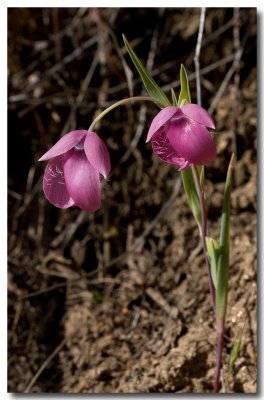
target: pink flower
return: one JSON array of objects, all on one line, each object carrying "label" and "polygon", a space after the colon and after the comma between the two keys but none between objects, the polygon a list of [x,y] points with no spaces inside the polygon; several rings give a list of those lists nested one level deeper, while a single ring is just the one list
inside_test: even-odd
[{"label": "pink flower", "polygon": [[181,108],[173,106],[167,107],[161,110],[153,120],[150,127],[147,138],[147,142],[151,140],[153,150],[160,159],[168,163],[179,165],[179,170],[183,170],[189,167],[193,164],[200,165],[206,165],[213,161],[217,154],[215,145],[206,127],[215,129],[215,125],[213,120],[207,112],[201,107],[195,104],[189,104],[181,107]]},{"label": "pink flower", "polygon": [[91,212],[95,211],[100,207],[101,201],[101,193],[100,174],[106,178],[111,168],[109,154],[105,144],[96,133],[83,130],[77,130],[64,135],[52,148],[41,157],[39,161],[50,160],[45,170],[43,181],[43,188],[46,198],[55,206],[61,208],[67,208],[75,205],[83,209]]}]

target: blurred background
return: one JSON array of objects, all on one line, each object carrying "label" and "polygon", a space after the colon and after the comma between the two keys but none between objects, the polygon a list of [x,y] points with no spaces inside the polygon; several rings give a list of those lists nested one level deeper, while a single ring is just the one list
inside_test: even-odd
[{"label": "blurred background", "polygon": [[[123,98],[144,93],[141,82],[126,52],[122,39],[123,32],[142,61],[169,96],[171,86],[178,95],[180,63],[184,64],[188,72],[193,103],[197,101],[194,58],[202,9],[196,8],[8,8],[8,208],[9,249],[8,290],[8,391],[13,392],[115,393],[158,392],[210,392],[214,370],[215,333],[207,283],[207,276],[196,226],[188,207],[176,168],[161,162],[153,155],[150,144],[145,144],[148,127],[158,110],[154,105],[141,103],[118,108],[102,120],[96,130],[107,144],[111,157],[112,169],[108,181],[104,182],[102,208],[93,214],[74,208],[59,210],[48,203],[42,192],[42,178],[45,164],[37,161],[63,134],[75,129],[87,129],[96,115],[112,103]],[[256,392],[256,43],[257,25],[256,9],[211,8],[206,10],[200,57],[201,90],[202,104],[212,115],[216,122],[217,159],[206,171],[206,188],[208,195],[209,235],[217,239],[226,169],[232,152],[237,155],[232,200],[230,274],[230,289],[224,357],[226,392]],[[244,326],[241,351],[233,373],[228,375],[229,353]]]}]

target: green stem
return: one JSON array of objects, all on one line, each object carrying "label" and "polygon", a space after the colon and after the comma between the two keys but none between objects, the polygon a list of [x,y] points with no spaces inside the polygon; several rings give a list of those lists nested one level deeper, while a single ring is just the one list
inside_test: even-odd
[{"label": "green stem", "polygon": [[140,96],[136,97],[132,97],[121,100],[113,104],[107,108],[96,117],[90,126],[88,130],[89,131],[91,131],[97,122],[101,119],[107,114],[114,109],[119,106],[124,105],[131,102],[138,101],[150,101],[158,105],[160,105],[163,107],[167,107],[168,105],[164,102],[158,99],[151,97],[143,97]]},{"label": "green stem", "polygon": [[207,253],[206,241],[207,231],[207,219],[205,203],[204,189],[203,188],[200,181],[200,175],[196,165],[192,167],[192,168],[196,182],[197,189],[200,202],[201,211],[202,225],[203,226],[199,226],[200,234],[202,245],[205,260],[207,269],[209,288],[212,306],[215,314],[215,291],[211,273],[211,268],[209,259]]},{"label": "green stem", "polygon": [[220,239],[220,255],[218,263],[217,276],[216,305],[216,334],[217,338],[216,353],[216,367],[214,379],[214,392],[217,393],[220,389],[220,374],[222,366],[222,358],[226,312],[227,307],[228,287],[229,259],[230,235],[230,213],[232,181],[232,171],[234,159],[234,154],[232,154],[227,173],[224,195],[223,208],[221,220]]}]

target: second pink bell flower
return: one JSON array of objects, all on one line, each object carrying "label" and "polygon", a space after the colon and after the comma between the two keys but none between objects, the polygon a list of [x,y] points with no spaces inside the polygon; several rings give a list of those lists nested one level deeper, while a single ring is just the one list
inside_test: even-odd
[{"label": "second pink bell flower", "polygon": [[147,142],[151,140],[153,150],[158,157],[165,162],[178,165],[180,170],[184,170],[194,164],[199,165],[207,165],[215,159],[217,154],[216,147],[210,134],[207,128],[215,129],[215,125],[213,120],[206,110],[195,104],[188,104],[180,108],[173,106],[167,107],[161,110],[153,120],[148,133]]},{"label": "second pink bell flower", "polygon": [[92,212],[97,210],[100,206],[101,202],[101,188],[100,175],[106,178],[111,169],[109,154],[105,144],[96,133],[83,130],[76,130],[65,135],[47,152],[41,157],[39,161],[43,161],[50,160],[46,168],[43,179],[43,188],[46,198],[54,205],[60,208],[67,208],[75,205],[82,209]]}]

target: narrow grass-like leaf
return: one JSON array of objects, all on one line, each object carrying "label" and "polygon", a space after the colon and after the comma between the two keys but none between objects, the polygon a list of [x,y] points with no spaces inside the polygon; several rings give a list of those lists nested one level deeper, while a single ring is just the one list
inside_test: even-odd
[{"label": "narrow grass-like leaf", "polygon": [[199,166],[200,168],[199,167],[200,180],[201,186],[204,187],[205,181],[205,170],[204,166]]},{"label": "narrow grass-like leaf", "polygon": [[217,273],[219,254],[219,241],[214,239],[210,237],[206,237],[206,241],[207,253],[209,257],[210,261],[211,269],[211,273],[212,279],[215,287],[216,289],[217,283]]},{"label": "narrow grass-like leaf", "polygon": [[238,340],[233,346],[230,357],[229,364],[229,372],[233,373],[233,371],[234,365],[238,357],[240,349],[241,344],[241,340]]},{"label": "narrow grass-like leaf", "polygon": [[198,225],[201,226],[202,221],[201,214],[201,210],[199,198],[196,187],[195,178],[194,179],[193,169],[189,168],[181,172],[181,174],[184,187],[190,207],[193,214],[196,220]]},{"label": "narrow grass-like leaf", "polygon": [[181,89],[178,101],[178,106],[180,107],[181,105],[191,103],[191,98],[188,80],[187,73],[183,64],[181,64],[180,75]]},{"label": "narrow grass-like leaf", "polygon": [[129,42],[126,38],[124,34],[123,33],[123,37],[124,43],[132,61],[136,68],[140,76],[147,91],[150,96],[159,100],[163,102],[165,106],[169,106],[171,105],[169,100],[163,91],[154,80],[151,76],[149,72],[147,70],[143,65],[132,48]]},{"label": "narrow grass-like leaf", "polygon": [[239,338],[234,344],[232,348],[229,360],[229,372],[232,373],[233,373],[235,363],[238,357],[241,345],[242,338],[244,330],[245,324],[244,324],[242,328],[240,333]]},{"label": "narrow grass-like leaf", "polygon": [[171,88],[172,103],[173,106],[177,106],[177,98],[175,92],[173,88]]},{"label": "narrow grass-like leaf", "polygon": [[218,264],[217,273],[216,306],[216,318],[221,319],[225,317],[227,304],[228,284],[229,255],[230,237],[230,206],[231,200],[232,178],[232,172],[233,166],[234,154],[232,154],[227,173],[224,195],[222,215],[221,219],[220,238],[219,260]]}]

